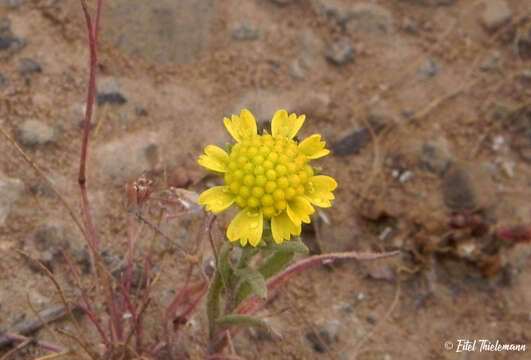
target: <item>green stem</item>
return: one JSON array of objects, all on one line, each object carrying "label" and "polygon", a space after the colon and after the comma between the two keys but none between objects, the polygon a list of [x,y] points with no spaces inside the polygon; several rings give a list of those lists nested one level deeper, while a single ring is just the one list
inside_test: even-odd
[{"label": "green stem", "polygon": [[218,271],[216,271],[215,276],[209,289],[207,296],[207,312],[209,327],[209,335],[211,340],[213,338],[216,325],[216,320],[219,316],[220,309],[220,297],[221,291],[223,287],[223,282],[221,277]]}]

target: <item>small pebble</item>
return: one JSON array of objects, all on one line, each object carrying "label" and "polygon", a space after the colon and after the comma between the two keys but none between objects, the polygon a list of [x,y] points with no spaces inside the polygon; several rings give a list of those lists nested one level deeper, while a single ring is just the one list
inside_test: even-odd
[{"label": "small pebble", "polygon": [[259,37],[259,30],[247,21],[243,20],[235,29],[232,30],[231,35],[234,40],[241,41],[248,41],[257,40]]},{"label": "small pebble", "polygon": [[503,136],[499,135],[493,139],[492,147],[491,147],[494,152],[498,152],[499,151],[503,148],[505,144],[505,140]]},{"label": "small pebble", "polygon": [[149,114],[147,109],[143,107],[137,107],[136,106],[135,111],[137,115],[137,116],[141,116],[144,117],[149,115],[147,114]]},{"label": "small pebble", "polygon": [[339,66],[344,65],[350,62],[354,59],[355,52],[355,48],[351,41],[347,39],[340,39],[330,45],[326,54],[326,59],[335,65]]},{"label": "small pebble", "polygon": [[430,59],[423,66],[419,68],[418,73],[417,72],[418,76],[421,80],[426,80],[433,77],[438,74],[440,70],[438,65],[434,60]]},{"label": "small pebble", "polygon": [[411,179],[413,177],[413,173],[410,171],[404,171],[399,177],[399,181],[402,183],[404,183]]},{"label": "small pebble", "polygon": [[22,75],[26,75],[34,73],[40,73],[42,72],[42,68],[40,64],[36,61],[30,58],[23,58],[21,59],[20,60],[19,69],[19,73]]},{"label": "small pebble", "polygon": [[16,138],[18,142],[25,146],[29,147],[37,145],[42,145],[54,143],[58,140],[58,132],[53,128],[39,121],[30,119],[23,122],[17,126],[15,133]]}]

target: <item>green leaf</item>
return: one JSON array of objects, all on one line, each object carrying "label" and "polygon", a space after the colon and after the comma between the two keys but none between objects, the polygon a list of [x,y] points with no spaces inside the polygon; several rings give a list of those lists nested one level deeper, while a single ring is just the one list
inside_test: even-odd
[{"label": "green leaf", "polygon": [[267,248],[265,249],[269,250],[272,250],[278,252],[286,252],[297,253],[308,254],[309,250],[303,242],[299,240],[291,240],[289,241],[285,241],[279,244],[273,242],[273,243],[268,244]]},{"label": "green leaf", "polygon": [[[280,251],[275,253],[265,260],[264,263],[259,266],[258,271],[264,279],[267,279],[281,271],[293,258],[293,252],[284,252]],[[239,304],[253,292],[254,292],[251,286],[248,282],[243,282],[240,286],[236,294],[236,304]]]},{"label": "green leaf", "polygon": [[[247,283],[250,288],[250,292],[254,293],[259,297],[263,299],[267,299],[267,287],[265,279],[263,275],[258,271],[254,269],[248,268],[239,269],[235,270],[235,274],[243,280],[243,284]],[[243,287],[241,285],[240,289]],[[237,300],[239,297],[237,295]]]},{"label": "green leaf", "polygon": [[281,271],[293,258],[293,252],[287,252],[279,251],[270,256],[264,263],[260,265],[258,269],[261,274],[267,279]]}]

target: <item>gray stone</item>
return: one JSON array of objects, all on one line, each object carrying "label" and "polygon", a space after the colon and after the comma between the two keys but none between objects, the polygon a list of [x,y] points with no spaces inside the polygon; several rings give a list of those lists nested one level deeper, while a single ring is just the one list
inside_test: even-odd
[{"label": "gray stone", "polygon": [[452,158],[450,154],[447,150],[445,146],[439,143],[427,141],[422,145],[420,157],[418,166],[422,169],[427,170],[441,176],[447,171],[450,166],[452,162]]},{"label": "gray stone", "polygon": [[106,103],[122,105],[127,102],[126,96],[122,93],[121,89],[120,80],[114,77],[108,77],[100,80],[98,84],[97,97],[97,104],[100,106]]},{"label": "gray stone", "polygon": [[428,79],[437,75],[440,70],[438,65],[434,60],[430,59],[426,62],[426,63],[419,68],[417,72],[419,79],[424,80]]},{"label": "gray stone", "polygon": [[155,133],[149,133],[141,132],[123,137],[102,145],[95,149],[92,163],[100,169],[105,177],[109,180],[123,183],[136,178],[143,173],[142,172],[151,170],[151,162],[148,156],[153,149],[158,147],[160,140]]},{"label": "gray stone", "polygon": [[50,144],[56,142],[58,138],[58,131],[51,127],[37,120],[27,120],[17,126],[15,133],[17,140],[24,146],[30,146]]},{"label": "gray stone", "polygon": [[22,58],[20,59],[19,68],[19,73],[22,75],[26,75],[34,73],[41,73],[42,71],[42,66],[36,61],[30,58]]},{"label": "gray stone", "polygon": [[336,41],[330,45],[326,53],[326,59],[333,64],[339,66],[344,65],[350,62],[354,59],[355,51],[354,46],[349,39],[344,38]]},{"label": "gray stone", "polygon": [[5,61],[9,59],[12,55],[22,50],[26,44],[25,40],[14,35],[11,30],[9,20],[6,18],[0,18],[0,61]]},{"label": "gray stone", "polygon": [[501,53],[498,51],[497,51],[492,54],[492,55],[484,64],[480,66],[480,69],[483,71],[488,71],[497,68],[499,60],[501,59]]},{"label": "gray stone", "polygon": [[487,0],[482,2],[485,6],[483,10],[480,15],[480,21],[487,31],[494,31],[502,25],[509,21],[513,15],[512,11],[505,0]]},{"label": "gray stone", "polygon": [[368,34],[387,33],[392,30],[393,22],[393,18],[391,12],[384,7],[371,3],[357,3],[348,14],[348,19],[344,21],[348,32],[355,33],[363,32]]},{"label": "gray stone", "polygon": [[0,196],[0,226],[4,225],[12,209],[16,204],[22,195],[24,191],[24,184],[20,179],[12,178],[7,177],[6,175],[0,172],[0,192],[3,196]]},{"label": "gray stone", "polygon": [[487,209],[493,204],[494,194],[494,187],[491,176],[484,167],[474,163],[456,163],[447,171],[442,180],[442,193],[444,202],[447,207],[455,211],[470,211],[483,209]]},{"label": "gray stone", "polygon": [[246,20],[242,20],[239,25],[232,30],[231,35],[234,40],[243,41],[250,41],[258,39],[260,34],[258,29]]},{"label": "gray stone", "polygon": [[531,60],[531,29],[530,29],[526,32],[524,32],[520,35],[518,37],[516,41],[516,49],[518,54],[522,59],[527,60]]},{"label": "gray stone", "polygon": [[467,172],[461,168],[456,168],[450,170],[443,179],[442,187],[444,202],[448,207],[454,210],[472,210],[476,208],[475,196],[475,192],[472,184],[472,180]]},{"label": "gray stone", "polygon": [[115,46],[132,55],[157,62],[176,62],[183,63],[188,62],[197,57],[206,47],[208,43],[210,30],[210,24],[213,17],[214,0],[160,0],[156,1],[134,0],[116,0],[106,3],[102,23],[106,25],[107,38],[114,39]]},{"label": "gray stone", "polygon": [[1,73],[0,74],[0,85],[4,85],[8,83],[8,81],[6,77]]},{"label": "gray stone", "polygon": [[332,320],[325,324],[317,327],[314,331],[309,332],[305,334],[305,337],[312,346],[313,350],[319,353],[323,353],[327,352],[329,348],[339,341],[340,322],[337,320]]},{"label": "gray stone", "polygon": [[22,5],[28,1],[29,0],[3,0],[3,3],[5,7],[10,8],[16,8]]},{"label": "gray stone", "polygon": [[[339,135],[337,139],[331,143],[333,155],[342,157],[359,153],[372,139],[370,131],[365,127],[345,131]],[[377,134],[385,128],[388,124],[389,119],[385,119],[369,112],[367,119],[371,125],[375,133]]]},{"label": "gray stone", "polygon": [[276,111],[280,109],[284,109],[289,112],[293,111],[294,107],[294,103],[292,99],[284,93],[275,90],[265,89],[256,89],[247,92],[241,97],[235,101],[231,114],[227,114],[228,118],[232,114],[239,115],[241,110],[245,108],[249,109],[253,114],[258,122],[270,122]]}]

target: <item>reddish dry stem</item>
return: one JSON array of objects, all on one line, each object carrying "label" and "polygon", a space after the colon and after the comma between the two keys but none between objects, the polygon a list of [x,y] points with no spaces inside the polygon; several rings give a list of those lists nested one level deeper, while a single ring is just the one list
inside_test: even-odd
[{"label": "reddish dry stem", "polygon": [[67,263],[68,267],[69,267],[78,288],[80,290],[82,299],[85,306],[82,308],[96,328],[102,340],[106,343],[108,343],[108,339],[92,309],[90,302],[86,293],[83,289],[81,285],[81,281],[78,272],[76,268],[73,264],[71,260],[64,251],[61,251],[63,257]]}]

